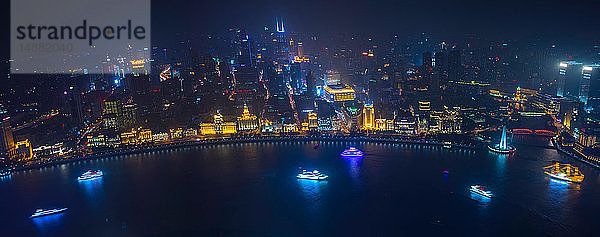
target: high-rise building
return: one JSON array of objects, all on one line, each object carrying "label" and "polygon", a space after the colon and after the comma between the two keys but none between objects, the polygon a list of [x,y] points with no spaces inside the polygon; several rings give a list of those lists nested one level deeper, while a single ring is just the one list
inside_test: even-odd
[{"label": "high-rise building", "polygon": [[583,63],[572,61],[565,61],[559,63],[559,75],[557,83],[557,91],[556,95],[561,97],[579,98],[579,93],[583,67]]},{"label": "high-rise building", "polygon": [[312,72],[311,70],[306,77],[307,90],[307,94],[310,99],[314,98],[316,95],[316,78]]},{"label": "high-rise building", "polygon": [[433,67],[432,60],[432,56],[431,52],[424,52],[422,56],[423,57],[422,61],[422,65],[424,69]]},{"label": "high-rise building", "polygon": [[325,74],[325,85],[328,86],[340,85],[341,83],[341,77],[340,73],[334,70],[327,70]]},{"label": "high-rise building", "polygon": [[10,158],[11,156],[12,151],[15,146],[15,145],[12,132],[12,128],[10,125],[10,117],[6,117],[1,120],[0,121],[0,157],[5,158]]},{"label": "high-rise building", "polygon": [[589,111],[592,110],[596,110],[600,109],[600,65],[587,65],[583,67],[583,71],[582,71],[579,99],[584,105],[585,110]]},{"label": "high-rise building", "polygon": [[448,76],[449,80],[454,81],[463,81],[464,69],[462,65],[462,52],[459,50],[454,49],[456,50],[452,50],[449,52],[448,61]]},{"label": "high-rise building", "polygon": [[367,130],[371,130],[375,128],[375,117],[373,104],[369,104],[365,103],[363,107],[363,129]]}]

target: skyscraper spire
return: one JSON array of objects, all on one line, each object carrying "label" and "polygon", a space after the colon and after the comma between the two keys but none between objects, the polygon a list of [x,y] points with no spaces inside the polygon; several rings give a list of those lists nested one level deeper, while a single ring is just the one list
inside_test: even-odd
[{"label": "skyscraper spire", "polygon": [[283,19],[282,17],[276,17],[276,24],[277,32],[282,33],[286,32],[285,31]]}]

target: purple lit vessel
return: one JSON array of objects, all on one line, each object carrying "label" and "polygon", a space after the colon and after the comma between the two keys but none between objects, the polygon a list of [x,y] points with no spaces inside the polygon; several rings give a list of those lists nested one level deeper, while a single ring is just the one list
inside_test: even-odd
[{"label": "purple lit vessel", "polygon": [[340,155],[343,157],[361,157],[363,156],[363,152],[358,149],[354,148],[355,147],[351,147],[343,151]]}]

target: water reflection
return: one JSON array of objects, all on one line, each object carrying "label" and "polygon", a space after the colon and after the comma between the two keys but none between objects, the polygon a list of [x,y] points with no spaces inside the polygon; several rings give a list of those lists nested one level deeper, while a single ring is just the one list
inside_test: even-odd
[{"label": "water reflection", "polygon": [[12,178],[12,174],[11,174],[4,176],[0,176],[0,182],[6,182],[11,180]]},{"label": "water reflection", "polygon": [[362,158],[355,158],[343,157],[344,161],[349,165],[349,172],[351,177],[355,182],[359,181],[360,171],[360,167],[362,162]]},{"label": "water reflection", "polygon": [[326,190],[327,185],[327,181],[309,180],[301,179],[297,179],[299,185],[302,192],[304,196],[307,201],[309,209],[315,210],[320,209],[323,203],[321,197],[322,193]]},{"label": "water reflection", "polygon": [[57,230],[63,222],[64,218],[66,215],[66,213],[61,213],[52,215],[44,216],[43,216],[31,219],[33,223],[40,232],[46,233],[53,230]]},{"label": "water reflection", "polygon": [[470,192],[470,195],[471,199],[476,201],[481,205],[479,206],[485,207],[489,206],[490,202],[491,202],[491,198],[487,197],[484,196],[473,192]]},{"label": "water reflection", "polygon": [[567,200],[566,199],[568,194],[567,192],[571,189],[578,190],[580,189],[580,185],[576,183],[572,183],[565,181],[552,178],[546,178],[549,180],[548,185],[548,192],[551,199],[559,202],[562,203]]},{"label": "water reflection", "polygon": [[98,177],[100,178],[96,178],[88,180],[84,180],[78,181],[84,192],[90,205],[95,206],[101,205],[99,201],[98,203],[98,198],[99,198],[103,195],[101,195],[104,191],[103,190],[103,177]]}]

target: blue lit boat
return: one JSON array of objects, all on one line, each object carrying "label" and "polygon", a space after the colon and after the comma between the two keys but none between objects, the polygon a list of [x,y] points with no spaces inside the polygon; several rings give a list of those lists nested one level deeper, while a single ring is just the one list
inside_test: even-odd
[{"label": "blue lit boat", "polygon": [[69,208],[60,208],[58,209],[46,209],[48,210],[41,209],[37,209],[30,217],[30,218],[34,218],[44,216],[52,215],[60,213],[65,211]]},{"label": "blue lit boat", "polygon": [[305,170],[304,169],[302,173],[297,175],[297,179],[301,179],[316,180],[324,180],[328,178],[328,176],[319,172],[318,170],[315,170],[311,172]]},{"label": "blue lit boat", "polygon": [[5,170],[0,170],[0,177],[3,177],[11,175],[12,171],[11,169],[3,169]]},{"label": "blue lit boat", "polygon": [[79,181],[86,180],[94,179],[95,178],[101,177],[103,176],[103,172],[101,170],[93,171],[92,172],[91,170],[84,173],[80,176],[78,178]]},{"label": "blue lit boat", "polygon": [[363,152],[358,149],[354,148],[355,147],[351,147],[343,151],[340,155],[344,157],[361,157],[363,156]]},{"label": "blue lit boat", "polygon": [[489,191],[485,190],[482,186],[478,185],[474,185],[470,187],[470,191],[474,193],[479,194],[486,197],[491,198],[493,195],[491,191]]}]

